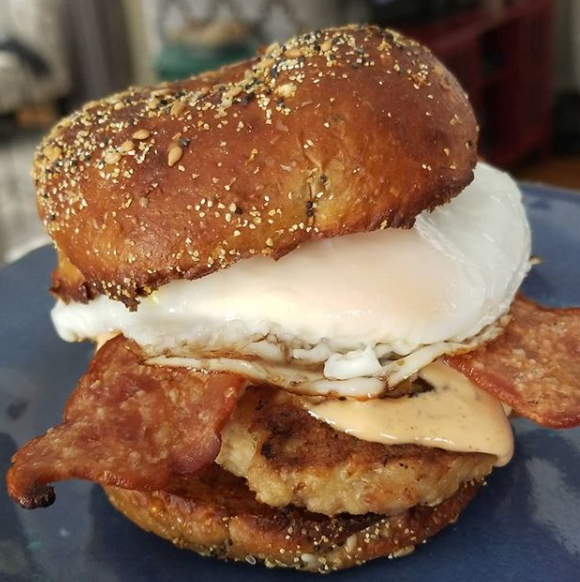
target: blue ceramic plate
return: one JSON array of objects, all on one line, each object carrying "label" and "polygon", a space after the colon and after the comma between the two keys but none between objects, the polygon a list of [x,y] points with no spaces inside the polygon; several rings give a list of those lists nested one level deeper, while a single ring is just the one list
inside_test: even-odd
[{"label": "blue ceramic plate", "polygon": [[[493,473],[488,484],[457,522],[408,557],[398,560],[377,560],[359,568],[334,574],[333,580],[351,580],[411,582],[426,581],[571,581],[580,579],[580,429],[547,431],[524,421],[516,421],[517,449],[513,463]],[[83,482],[58,484],[56,505],[31,512],[16,507],[0,487],[0,581],[86,582],[138,582],[212,580],[244,582],[319,579],[316,575],[223,562],[175,549],[171,544],[140,530],[112,509],[99,487]],[[7,469],[10,457],[19,445],[59,422],[64,402],[89,361],[90,345],[69,345],[57,339],[48,316],[53,301],[45,289],[54,261],[52,249],[42,248],[0,272],[0,473]],[[580,305],[580,195],[526,184],[526,203],[534,234],[534,252],[545,261],[533,270],[523,287],[526,294],[549,305]]]}]

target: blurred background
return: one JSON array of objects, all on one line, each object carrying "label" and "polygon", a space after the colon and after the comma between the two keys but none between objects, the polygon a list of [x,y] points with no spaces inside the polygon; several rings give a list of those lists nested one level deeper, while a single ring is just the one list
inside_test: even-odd
[{"label": "blurred background", "polygon": [[250,56],[257,47],[302,31],[351,22],[369,22],[396,27],[427,44],[457,76],[469,94],[482,128],[480,153],[493,163],[512,171],[517,177],[580,190],[580,0],[0,0],[0,266],[48,241],[37,218],[29,166],[35,145],[54,122],[83,102],[132,85],[184,77]]}]

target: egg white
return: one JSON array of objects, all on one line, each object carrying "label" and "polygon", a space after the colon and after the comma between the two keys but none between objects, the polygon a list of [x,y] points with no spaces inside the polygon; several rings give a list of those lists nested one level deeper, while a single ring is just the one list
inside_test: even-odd
[{"label": "egg white", "polygon": [[449,203],[418,216],[412,230],[390,229],[308,242],[278,261],[260,255],[194,281],[172,281],[141,302],[137,312],[130,312],[122,304],[102,296],[86,304],[57,302],[52,314],[57,331],[64,340],[94,339],[106,333],[121,333],[138,342],[157,363],[239,371],[258,380],[266,378],[285,387],[315,394],[337,393],[353,396],[367,396],[379,393],[386,383],[394,385],[444,354],[475,346],[500,332],[500,317],[506,313],[529,267],[530,233],[517,184],[506,174],[480,162],[471,185]]}]

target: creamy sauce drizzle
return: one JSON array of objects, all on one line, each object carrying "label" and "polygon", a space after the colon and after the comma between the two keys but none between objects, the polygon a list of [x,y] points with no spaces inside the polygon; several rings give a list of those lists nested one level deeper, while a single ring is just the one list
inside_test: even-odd
[{"label": "creamy sauce drizzle", "polygon": [[497,459],[495,466],[503,466],[511,460],[514,446],[512,430],[501,403],[498,399],[478,387],[461,374],[438,361],[421,370],[419,376],[433,386],[433,390],[408,397],[376,399],[364,401],[326,399],[320,402],[309,398],[303,398],[304,406],[312,416],[331,425],[334,429],[364,440],[386,444],[414,444],[460,452],[477,452],[495,455]]}]

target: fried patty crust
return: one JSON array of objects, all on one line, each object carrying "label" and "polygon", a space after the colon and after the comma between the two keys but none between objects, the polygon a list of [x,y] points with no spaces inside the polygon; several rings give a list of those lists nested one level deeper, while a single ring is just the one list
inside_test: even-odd
[{"label": "fried patty crust", "polygon": [[292,504],[319,513],[332,516],[342,513],[357,514],[375,513],[392,515],[400,513],[416,505],[435,505],[454,494],[465,481],[482,479],[492,471],[495,456],[481,453],[460,453],[413,445],[387,445],[365,441],[335,430],[328,425],[314,418],[301,406],[299,397],[271,387],[250,387],[241,399],[222,433],[222,446],[216,462],[226,470],[245,479],[259,501],[271,506],[282,507]]},{"label": "fried patty crust", "polygon": [[322,573],[349,567],[383,556],[396,557],[410,554],[415,547],[456,519],[479,489],[480,482],[464,483],[452,497],[433,507],[418,506],[392,517],[370,514],[359,516],[343,515],[328,517],[295,507],[273,508],[257,501],[243,480],[213,465],[206,471],[181,482],[180,486],[173,487],[178,493],[155,492],[146,493],[109,487],[105,490],[112,504],[128,518],[142,528],[169,540],[177,546],[195,551],[203,555],[248,562],[252,564],[263,562],[268,566],[282,566]]}]

